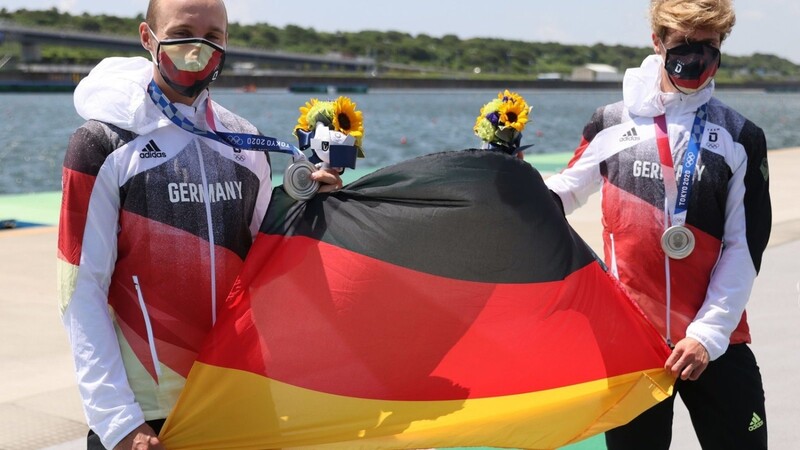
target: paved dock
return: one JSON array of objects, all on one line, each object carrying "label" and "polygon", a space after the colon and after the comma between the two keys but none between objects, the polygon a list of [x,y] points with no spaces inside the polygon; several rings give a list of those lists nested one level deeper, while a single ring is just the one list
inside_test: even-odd
[{"label": "paved dock", "polygon": [[[56,292],[56,250],[57,234],[55,226],[36,226],[0,231],[0,402],[0,449],[15,450],[37,449],[74,450],[85,448],[84,437],[87,431],[80,405],[67,338],[58,315]],[[800,440],[800,335],[800,177],[800,148],[770,151],[771,192],[773,207],[773,227],[771,237],[748,309],[753,342],[752,346],[761,367],[767,399],[767,419],[771,448],[777,450],[796,449]],[[594,249],[602,250],[599,217],[599,196],[595,195],[586,206],[569,216],[570,223]],[[676,412],[673,450],[699,450],[686,412],[679,406]],[[0,195],[0,217],[8,212],[8,205]],[[56,217],[51,210],[46,217]]]}]

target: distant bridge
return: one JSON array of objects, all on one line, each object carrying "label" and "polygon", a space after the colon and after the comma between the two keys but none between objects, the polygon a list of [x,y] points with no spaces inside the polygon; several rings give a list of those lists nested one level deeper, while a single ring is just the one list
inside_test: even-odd
[{"label": "distant bridge", "polygon": [[[32,63],[41,61],[40,45],[54,45],[97,48],[129,52],[145,52],[138,38],[74,31],[65,31],[54,29],[25,27],[0,21],[0,43],[11,41],[19,42],[22,47],[22,63]],[[226,51],[226,63],[246,63],[265,64],[271,67],[288,70],[302,70],[315,69],[360,72],[372,71],[375,67],[375,59],[362,57],[353,58],[337,55],[313,55],[261,50],[237,47],[228,47]]]}]

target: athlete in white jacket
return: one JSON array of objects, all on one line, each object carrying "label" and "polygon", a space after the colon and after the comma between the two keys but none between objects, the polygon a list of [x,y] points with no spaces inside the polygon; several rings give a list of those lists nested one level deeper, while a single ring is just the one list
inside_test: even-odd
[{"label": "athlete in white jacket", "polygon": [[[182,116],[185,125],[190,122],[199,130],[257,135],[256,127],[210,100],[207,85],[217,77],[224,61],[227,20],[223,3],[218,0],[160,0],[149,5],[147,21],[139,27],[142,42],[157,64],[142,58],[109,58],[98,65],[77,87],[74,100],[78,113],[88,121],[73,134],[64,160],[62,204],[58,246],[61,315],[72,345],[81,396],[90,429],[89,449],[101,445],[107,448],[160,448],[155,435],[175,403],[202,342],[212,326],[260,226],[271,197],[270,164],[265,152],[242,150],[176,125],[173,116]],[[311,176],[328,185],[319,191],[341,185],[339,176],[329,171],[317,171]]]},{"label": "athlete in white jacket", "polygon": [[[766,145],[763,131],[731,108],[712,97],[714,89],[713,75],[719,64],[719,46],[733,24],[733,10],[728,0],[656,0],[652,4],[654,54],[645,59],[640,68],[627,70],[623,85],[623,101],[599,108],[585,128],[582,141],[567,169],[545,181],[557,196],[567,214],[584,203],[589,195],[601,189],[605,262],[674,349],[665,367],[681,379],[676,386],[688,408],[704,449],[766,449],[764,396],[757,364],[746,343],[751,340],[744,310],[768,240],[771,224]],[[606,434],[609,449],[667,449],[671,438],[672,398],[624,426]]]}]

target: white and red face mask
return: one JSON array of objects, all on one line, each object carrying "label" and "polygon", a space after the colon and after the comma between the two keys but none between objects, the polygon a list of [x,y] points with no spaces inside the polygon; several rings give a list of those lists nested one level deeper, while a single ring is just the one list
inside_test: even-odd
[{"label": "white and red face mask", "polygon": [[150,29],[151,36],[157,41],[156,53],[153,57],[160,73],[167,84],[181,95],[191,98],[195,97],[217,79],[223,67],[225,58],[225,49],[219,45],[203,38],[193,38],[167,39],[159,41]]},{"label": "white and red face mask", "polygon": [[706,43],[686,43],[666,50],[665,63],[665,68],[670,81],[674,87],[684,94],[691,94],[704,88],[713,78],[721,62],[721,55],[718,49]]}]

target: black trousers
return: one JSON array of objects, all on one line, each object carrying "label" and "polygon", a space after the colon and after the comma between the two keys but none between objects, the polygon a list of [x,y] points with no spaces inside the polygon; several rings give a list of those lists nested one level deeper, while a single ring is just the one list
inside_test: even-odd
[{"label": "black trousers", "polygon": [[[91,430],[90,430],[87,437],[87,450],[107,450],[102,444],[98,435],[97,435]],[[159,433],[165,422],[165,419],[158,419],[145,422],[157,433]]]},{"label": "black trousers", "polygon": [[[767,450],[767,427],[762,379],[753,353],[746,344],[736,344],[730,346],[724,355],[711,363],[697,381],[676,381],[675,392],[680,395],[689,412],[698,439],[703,450]],[[641,414],[628,424],[608,431],[605,435],[607,450],[669,450],[672,434],[673,408],[675,395]]]}]

